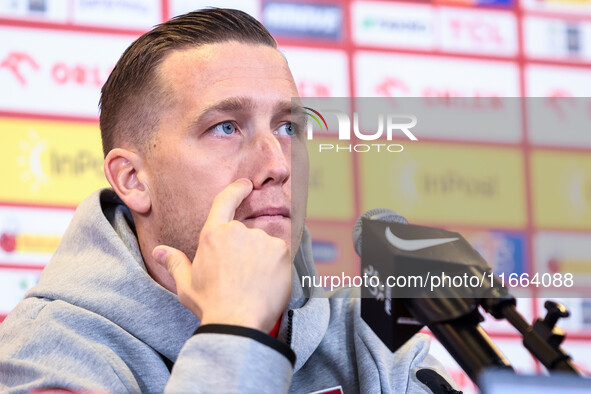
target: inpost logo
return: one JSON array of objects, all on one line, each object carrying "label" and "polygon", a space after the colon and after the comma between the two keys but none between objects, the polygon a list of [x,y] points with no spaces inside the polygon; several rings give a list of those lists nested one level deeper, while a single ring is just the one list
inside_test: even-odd
[{"label": "inpost logo", "polygon": [[[338,137],[339,141],[350,141],[352,137],[351,129],[356,138],[363,141],[375,141],[383,137],[385,132],[387,142],[392,140],[394,135],[402,133],[411,141],[418,141],[417,137],[409,130],[416,125],[418,121],[416,116],[412,114],[378,114],[377,119],[378,127],[376,131],[369,132],[369,130],[361,131],[359,125],[360,117],[357,112],[353,112],[353,123],[347,113],[336,110],[323,110],[323,114],[328,115],[332,115],[336,118],[338,126]],[[323,143],[319,145],[319,152],[324,152],[328,151],[339,152],[343,151],[352,152],[368,152],[372,151],[397,153],[403,151],[404,147],[400,144],[392,143],[328,144]],[[303,107],[305,114],[317,122],[306,122],[308,140],[313,140],[315,123],[319,126],[321,131],[328,130],[329,127],[325,118],[320,112],[309,107]]]}]

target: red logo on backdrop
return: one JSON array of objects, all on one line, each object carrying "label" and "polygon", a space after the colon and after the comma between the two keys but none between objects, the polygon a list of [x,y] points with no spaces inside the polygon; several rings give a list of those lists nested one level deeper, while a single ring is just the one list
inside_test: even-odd
[{"label": "red logo on backdrop", "polygon": [[473,42],[478,44],[490,42],[498,44],[502,44],[503,42],[498,26],[493,25],[482,21],[469,21],[457,19],[452,19],[450,22],[450,26],[454,36],[457,39],[464,35]]},{"label": "red logo on backdrop", "polygon": [[[84,65],[79,63],[75,64],[67,64],[61,61],[55,63],[50,70],[51,79],[58,85],[72,84],[86,86],[101,87],[104,82],[100,68],[97,66]],[[25,68],[30,68],[38,72],[41,67],[29,54],[22,52],[10,52],[0,63],[0,69],[4,68],[13,74],[16,80],[23,86],[27,86],[27,81],[23,72]]]},{"label": "red logo on backdrop", "polygon": [[57,62],[51,69],[51,74],[52,78],[57,84],[62,85],[69,83],[73,83],[79,85],[88,85],[97,87],[101,87],[103,83],[101,77],[99,68],[80,64],[73,65],[68,65],[62,62]]},{"label": "red logo on backdrop", "polygon": [[385,78],[382,82],[377,85],[375,89],[377,94],[386,97],[394,97],[409,94],[410,90],[408,86],[403,82],[399,79],[395,78]]},{"label": "red logo on backdrop", "polygon": [[[472,92],[446,87],[439,88],[426,86],[422,90],[420,96],[424,98],[427,104],[434,105],[455,106],[460,105],[465,107],[469,106],[473,109],[499,109],[503,107],[503,103],[498,94],[488,91],[477,89]],[[398,97],[410,94],[411,90],[406,83],[397,78],[387,77],[377,84],[375,88],[376,93],[383,97]],[[477,100],[463,101],[453,99],[458,97],[473,98],[477,98]],[[450,100],[440,100],[437,98],[447,98]],[[439,100],[431,100],[436,98]]]},{"label": "red logo on backdrop", "polygon": [[300,80],[298,84],[298,91],[302,97],[330,97],[330,90],[328,86],[324,84],[317,82],[302,80]]},{"label": "red logo on backdrop", "polygon": [[566,116],[565,109],[565,105],[570,105],[571,107],[575,105],[575,100],[570,92],[564,89],[555,89],[548,94],[548,104],[556,113],[559,118],[564,119]]},{"label": "red logo on backdrop", "polygon": [[452,88],[444,88],[427,87],[423,89],[423,97],[444,97],[448,98],[461,97],[468,97],[491,98],[498,98],[499,95],[490,91],[488,91],[477,89],[471,92]]},{"label": "red logo on backdrop", "polygon": [[25,53],[19,52],[11,52],[0,64],[0,68],[5,68],[10,71],[22,86],[26,86],[27,82],[25,78],[21,72],[21,66],[26,63],[27,63],[29,67],[36,71],[38,71],[40,67],[37,63],[32,57]]},{"label": "red logo on backdrop", "polygon": [[13,233],[5,232],[0,235],[0,248],[6,252],[10,252],[9,253],[14,251],[16,247],[16,237]]}]

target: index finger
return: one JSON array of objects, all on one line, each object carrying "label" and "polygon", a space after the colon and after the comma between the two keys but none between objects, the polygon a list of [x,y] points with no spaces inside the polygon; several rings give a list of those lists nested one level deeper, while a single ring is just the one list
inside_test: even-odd
[{"label": "index finger", "polygon": [[242,201],[249,195],[253,188],[253,185],[251,181],[245,178],[241,178],[232,183],[225,188],[215,197],[205,225],[228,223],[233,220],[236,210]]}]

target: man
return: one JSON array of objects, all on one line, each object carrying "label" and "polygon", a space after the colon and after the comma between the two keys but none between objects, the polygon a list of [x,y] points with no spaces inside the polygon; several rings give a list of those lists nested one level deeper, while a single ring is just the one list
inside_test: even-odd
[{"label": "man", "polygon": [[291,115],[291,98],[299,96],[289,69],[270,34],[254,19],[239,11],[215,9],[187,14],[159,26],[138,39],[126,50],[102,90],[100,122],[105,156],[104,170],[112,189],[97,192],[82,203],[38,286],[34,287],[0,327],[0,389],[18,392],[38,388],[119,392],[281,392],[311,392],[340,386],[347,392],[420,392],[428,389],[414,376],[420,365],[442,370],[428,355],[428,342],[418,335],[393,355],[359,317],[359,301],[351,298],[326,298],[319,288],[306,298],[297,276],[315,274],[309,236],[304,228],[308,166],[304,136]]}]

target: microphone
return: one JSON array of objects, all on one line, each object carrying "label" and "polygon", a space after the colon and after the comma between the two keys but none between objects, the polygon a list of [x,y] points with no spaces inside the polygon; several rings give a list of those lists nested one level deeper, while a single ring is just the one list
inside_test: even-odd
[{"label": "microphone", "polygon": [[355,250],[360,257],[361,255],[362,231],[362,220],[364,219],[385,221],[391,223],[397,223],[408,224],[408,221],[402,216],[398,214],[392,210],[383,208],[376,208],[366,212],[357,219],[354,225],[352,236],[353,236],[353,242]]},{"label": "microphone", "polygon": [[[479,301],[487,297],[499,299],[504,303],[515,303],[514,299],[494,276],[490,267],[460,234],[434,228],[410,225],[405,218],[388,209],[374,209],[363,214],[354,225],[353,237],[356,252],[362,257],[362,273],[377,277],[379,281],[369,282],[372,286],[362,287],[361,316],[393,353],[424,326],[427,326],[474,382],[478,383],[478,376],[482,370],[492,367],[512,370],[510,363],[495,346],[479,324],[483,319],[478,310]],[[451,279],[446,287],[440,284],[447,278],[467,278],[473,276],[478,288],[474,289],[461,283],[456,287]]]},{"label": "microphone", "polygon": [[[504,298],[508,301],[514,303],[514,298],[510,296],[500,279],[492,273],[492,269],[476,250],[465,240],[461,234],[436,228],[410,225],[404,217],[389,209],[379,208],[367,211],[356,220],[353,230],[353,240],[355,251],[362,257],[362,231],[364,221],[378,221],[388,223],[377,230],[367,229],[375,233],[369,241],[372,245],[370,253],[374,255],[373,250],[375,246],[383,248],[385,244],[392,247],[389,252],[400,260],[415,259],[410,267],[396,267],[405,272],[419,274],[446,269],[448,273],[458,274],[465,274],[460,277],[464,280],[454,282],[465,286],[455,285],[448,279],[449,275],[443,275],[441,279],[430,276],[431,292],[430,296],[460,296],[465,297],[478,295],[482,298]],[[410,288],[408,291],[397,292],[409,298],[420,294]],[[445,290],[446,286],[440,286],[446,283],[445,279],[453,285],[447,288],[457,288],[453,291]],[[405,236],[413,239],[403,239],[396,235],[396,231]],[[503,317],[493,311],[492,315],[498,318]],[[373,245],[377,239],[380,245]]]}]

